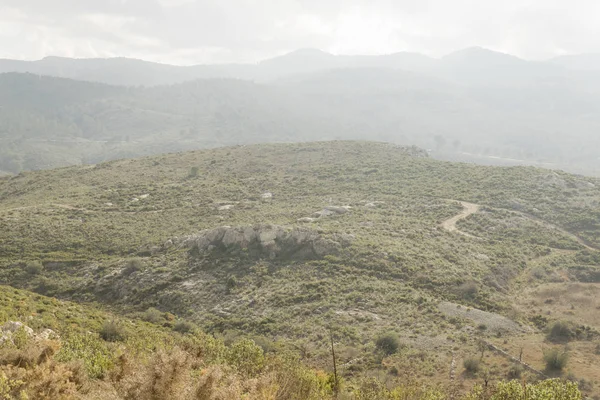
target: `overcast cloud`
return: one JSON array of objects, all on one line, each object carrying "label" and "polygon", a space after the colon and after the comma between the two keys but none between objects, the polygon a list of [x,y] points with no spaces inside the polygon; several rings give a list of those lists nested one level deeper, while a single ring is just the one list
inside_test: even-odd
[{"label": "overcast cloud", "polygon": [[378,54],[409,50],[437,57],[461,48],[477,45],[531,59],[541,59],[567,53],[600,52],[600,1],[593,0],[301,0],[0,0],[0,58],[37,59],[50,55],[77,57],[106,57],[123,56],[177,64],[237,62],[253,62],[299,48],[317,48],[339,54]]}]

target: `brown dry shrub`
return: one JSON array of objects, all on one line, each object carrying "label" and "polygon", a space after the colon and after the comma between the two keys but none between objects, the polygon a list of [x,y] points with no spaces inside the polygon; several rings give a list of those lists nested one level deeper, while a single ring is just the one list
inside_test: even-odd
[{"label": "brown dry shrub", "polygon": [[148,400],[171,399],[176,400],[189,398],[190,387],[192,386],[191,356],[180,349],[176,348],[169,352],[161,351],[154,355],[150,361],[146,363],[128,359],[126,355],[119,358],[119,363],[113,376],[113,383],[117,391],[124,400]]},{"label": "brown dry shrub", "polygon": [[64,400],[75,399],[77,394],[84,393],[87,380],[85,373],[79,364],[73,363],[57,363],[52,358],[59,347],[59,343],[54,341],[46,341],[38,343],[33,343],[22,350],[12,349],[4,349],[0,354],[0,376],[5,381],[10,383],[7,389],[9,393],[2,393],[9,398],[24,398],[44,400]]}]

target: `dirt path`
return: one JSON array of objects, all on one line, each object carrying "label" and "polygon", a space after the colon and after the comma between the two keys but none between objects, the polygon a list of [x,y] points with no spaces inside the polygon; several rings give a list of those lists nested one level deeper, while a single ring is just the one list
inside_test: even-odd
[{"label": "dirt path", "polygon": [[528,261],[525,269],[516,277],[511,285],[514,295],[518,296],[527,285],[533,270],[537,267],[541,267],[549,265],[554,261],[565,255],[572,255],[578,252],[577,250],[557,249],[552,249],[549,254],[537,257]]},{"label": "dirt path", "polygon": [[[467,237],[480,239],[480,238],[461,231],[456,226],[457,222],[470,216],[480,210],[481,206],[476,204],[462,201],[458,201],[465,209],[459,214],[441,223],[441,225],[444,229],[450,232],[455,232]],[[548,228],[554,229],[564,234],[580,244],[582,246],[591,251],[600,251],[600,249],[594,247],[584,240],[576,235],[558,226],[541,219],[529,214],[513,210],[502,209],[522,216],[538,223]]]},{"label": "dirt path", "polygon": [[469,202],[460,201],[460,203],[465,209],[459,214],[441,223],[442,228],[450,232],[455,232],[467,237],[473,238],[477,238],[477,237],[461,231],[456,226],[457,222],[468,217],[473,214],[480,210],[480,206]]}]

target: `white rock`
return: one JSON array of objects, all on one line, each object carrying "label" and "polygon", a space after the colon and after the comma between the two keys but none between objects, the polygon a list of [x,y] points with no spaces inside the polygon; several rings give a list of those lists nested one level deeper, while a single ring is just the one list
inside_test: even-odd
[{"label": "white rock", "polygon": [[47,340],[51,339],[58,338],[58,335],[53,330],[49,329],[45,329],[37,335],[36,338],[40,340]]},{"label": "white rock", "polygon": [[218,210],[221,211],[225,211],[230,210],[234,208],[234,205],[225,205],[218,207]]},{"label": "white rock", "polygon": [[9,332],[13,333],[21,329],[24,329],[26,333],[30,336],[33,335],[33,329],[27,326],[20,322],[9,321],[0,328],[1,331],[5,332]]},{"label": "white rock", "polygon": [[139,199],[145,199],[149,197],[150,195],[148,194],[144,194],[140,196],[139,195]]},{"label": "white rock", "polygon": [[346,206],[341,206],[343,207],[335,206],[328,206],[324,208],[326,209],[325,210],[333,212],[339,214],[343,214],[347,213],[350,209],[352,207]]}]

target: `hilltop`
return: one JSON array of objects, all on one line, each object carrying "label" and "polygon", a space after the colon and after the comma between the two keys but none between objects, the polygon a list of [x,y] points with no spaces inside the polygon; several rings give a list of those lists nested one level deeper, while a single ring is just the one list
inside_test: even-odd
[{"label": "hilltop", "polygon": [[[153,307],[194,322],[206,331],[232,340],[250,335],[284,343],[300,352],[305,363],[321,369],[330,369],[329,334],[334,333],[342,374],[350,380],[385,371],[393,381],[406,375],[447,385],[457,382],[469,388],[478,378],[462,369],[462,361],[479,357],[478,344],[484,341],[517,357],[523,348],[523,360],[546,375],[542,349],[555,346],[546,335],[559,322],[567,328],[571,360],[563,373],[582,381],[586,391],[595,393],[589,383],[597,378],[595,346],[600,330],[595,297],[600,273],[600,180],[532,167],[490,167],[433,160],[421,149],[383,143],[338,141],[300,144],[267,144],[220,148],[32,172],[0,179],[0,278],[3,283],[45,295],[81,302],[97,302],[122,315],[137,315]],[[514,366],[499,351],[483,351],[481,368],[489,368],[494,380],[507,378]],[[400,351],[386,356],[377,351],[376,340],[391,331],[401,339]],[[40,268],[27,268],[38,261]]]}]

